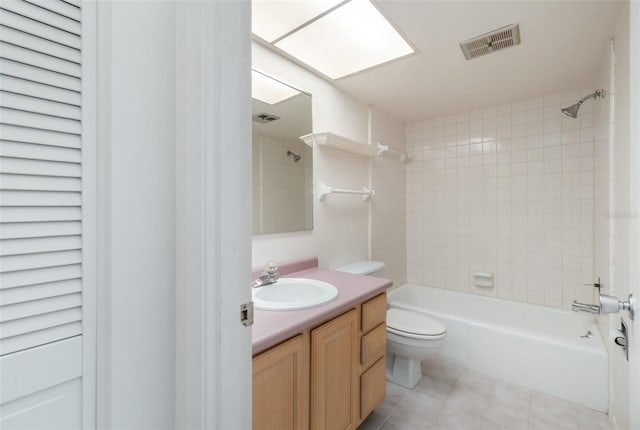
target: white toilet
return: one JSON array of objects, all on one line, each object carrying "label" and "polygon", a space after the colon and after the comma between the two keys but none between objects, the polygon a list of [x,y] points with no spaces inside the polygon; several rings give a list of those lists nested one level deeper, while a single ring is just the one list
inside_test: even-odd
[{"label": "white toilet", "polygon": [[[386,375],[388,380],[412,389],[420,380],[422,376],[420,363],[428,357],[440,351],[444,343],[446,332],[446,326],[440,322],[418,312],[397,308],[387,308],[387,350]],[[362,261],[341,267],[334,270],[355,274],[376,276],[384,267],[384,263],[377,261]]]}]

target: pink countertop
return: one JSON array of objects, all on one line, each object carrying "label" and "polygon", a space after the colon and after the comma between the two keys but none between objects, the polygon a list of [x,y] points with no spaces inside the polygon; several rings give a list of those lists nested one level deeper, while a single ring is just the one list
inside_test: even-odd
[{"label": "pink countertop", "polygon": [[[320,280],[333,284],[338,290],[338,296],[335,300],[315,308],[287,311],[270,311],[256,309],[254,315],[254,323],[252,327],[252,348],[253,356],[295,335],[331,319],[367,300],[379,294],[392,286],[392,281],[386,279],[368,276],[357,275],[314,267],[309,269],[291,273],[284,264],[280,271],[288,277],[306,278]],[[302,266],[308,267],[312,264],[317,265],[317,258],[311,263]],[[295,262],[297,266],[292,265],[288,267],[300,267],[300,261]]]}]

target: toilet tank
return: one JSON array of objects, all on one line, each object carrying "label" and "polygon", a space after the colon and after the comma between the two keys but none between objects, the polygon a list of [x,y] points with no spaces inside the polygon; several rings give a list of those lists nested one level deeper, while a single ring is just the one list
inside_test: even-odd
[{"label": "toilet tank", "polygon": [[364,261],[361,261],[348,264],[335,269],[337,271],[349,273],[362,275],[377,276],[381,276],[381,273],[385,266],[385,263],[381,261],[373,261],[368,260]]}]

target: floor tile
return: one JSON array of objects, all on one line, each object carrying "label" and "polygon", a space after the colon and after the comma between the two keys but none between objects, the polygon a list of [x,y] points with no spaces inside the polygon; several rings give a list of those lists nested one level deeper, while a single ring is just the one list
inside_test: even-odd
[{"label": "floor tile", "polygon": [[402,397],[409,389],[402,386],[389,381],[386,381],[386,400],[388,400],[395,405],[399,402]]},{"label": "floor tile", "polygon": [[429,430],[480,430],[482,423],[482,418],[478,415],[468,413],[462,410],[456,405],[447,402],[442,409],[434,425]]},{"label": "floor tile", "polygon": [[472,389],[468,386],[456,383],[446,399],[446,403],[454,405],[460,410],[475,415],[482,415],[488,408],[490,404],[490,396]]},{"label": "floor tile", "polygon": [[428,375],[424,375],[420,382],[414,387],[414,390],[424,393],[443,400],[447,397],[452,388],[452,384],[439,379],[433,377]]},{"label": "floor tile", "polygon": [[385,424],[383,428],[397,430],[413,430],[426,428],[435,421],[442,406],[442,401],[426,394],[415,391],[409,391],[403,397]]},{"label": "floor tile", "polygon": [[512,430],[524,430],[530,428],[531,417],[529,413],[521,411],[497,402],[493,402],[486,411],[483,416],[486,419],[502,427]]},{"label": "floor tile", "polygon": [[525,429],[529,429],[531,420],[532,400],[532,394],[531,390],[512,384],[501,381],[495,381],[493,385],[491,404],[483,416],[487,419],[506,428],[516,430]]},{"label": "floor tile", "polygon": [[386,386],[386,395],[383,400],[374,410],[360,426],[358,430],[379,430],[381,427],[396,407],[408,389],[397,384],[387,381]]},{"label": "floor tile", "polygon": [[585,407],[513,384],[491,378],[437,358],[422,363],[424,377],[412,390],[387,381],[386,398],[362,424],[358,430],[564,430],[612,430],[607,415]]},{"label": "floor tile", "polygon": [[357,430],[379,430],[382,426],[387,418],[388,415],[384,415],[374,410],[360,425]]},{"label": "floor tile", "polygon": [[532,424],[535,429],[543,425],[556,427],[560,430],[579,429],[577,406],[571,402],[542,393],[534,392],[532,395],[532,411],[533,419]]},{"label": "floor tile", "polygon": [[433,360],[426,361],[422,363],[422,373],[452,385],[456,382],[463,370],[462,368],[458,366],[440,359],[431,359]]},{"label": "floor tile", "polygon": [[472,370],[464,369],[460,374],[456,382],[455,386],[460,387],[464,387],[488,397],[492,395],[493,391],[494,379],[491,378]]},{"label": "floor tile", "polygon": [[483,418],[479,428],[481,430],[511,430],[511,429],[499,425],[495,423]]},{"label": "floor tile", "polygon": [[507,382],[496,380],[493,386],[492,399],[506,405],[512,405],[520,410],[525,409],[530,413],[532,401],[532,390]]},{"label": "floor tile", "polygon": [[579,430],[579,425],[577,421],[570,421],[566,419],[556,419],[551,417],[536,415],[532,415],[531,428],[533,430]]},{"label": "floor tile", "polygon": [[578,418],[580,430],[611,430],[612,428],[611,424],[610,424],[608,415],[600,412],[583,407],[578,406]]}]

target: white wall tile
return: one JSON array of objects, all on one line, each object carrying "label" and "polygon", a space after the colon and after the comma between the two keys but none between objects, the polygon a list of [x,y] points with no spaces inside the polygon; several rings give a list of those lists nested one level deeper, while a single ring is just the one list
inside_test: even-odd
[{"label": "white wall tile", "polygon": [[[415,156],[433,158],[434,163],[408,166],[407,174],[407,204],[407,272],[410,281],[455,290],[556,307],[568,307],[573,299],[580,299],[584,292],[582,284],[590,281],[593,259],[590,233],[593,219],[595,153],[593,114],[566,121],[560,113],[561,106],[581,91],[572,90],[431,120],[434,135],[442,138],[439,150],[416,150]],[[489,271],[495,273],[495,288],[490,290],[473,287],[471,277],[472,271]],[[423,122],[407,125],[407,142],[414,140]],[[416,148],[424,147],[424,142],[417,142]]]}]

